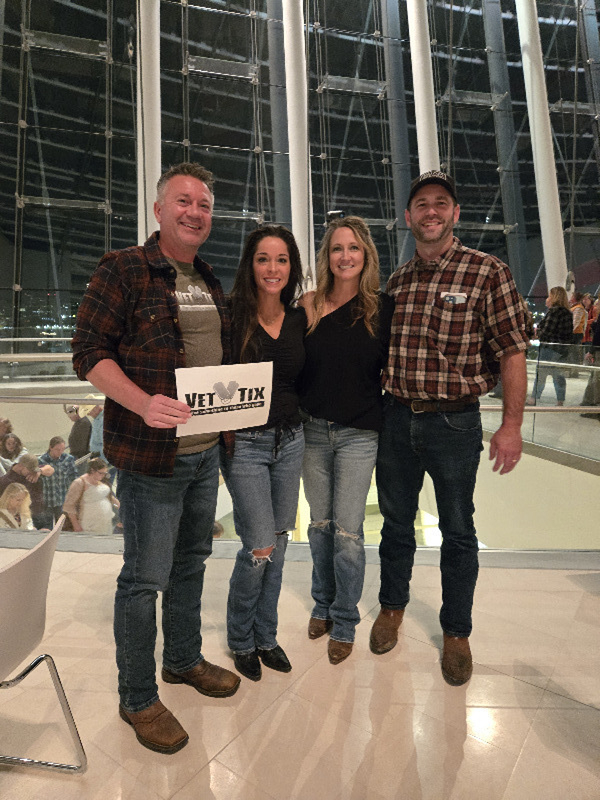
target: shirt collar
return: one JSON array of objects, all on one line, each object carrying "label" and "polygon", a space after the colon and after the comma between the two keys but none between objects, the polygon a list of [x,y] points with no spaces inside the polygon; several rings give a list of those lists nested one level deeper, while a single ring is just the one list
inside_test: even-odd
[{"label": "shirt collar", "polygon": [[[149,263],[154,269],[173,271],[175,268],[163,253],[159,245],[160,231],[155,231],[144,244],[146,251],[146,255]],[[193,265],[196,271],[200,273],[206,281],[206,273],[212,274],[212,269],[210,265],[204,261],[196,254],[193,261]]]},{"label": "shirt collar", "polygon": [[412,260],[412,266],[417,269],[427,269],[438,270],[444,268],[451,259],[452,254],[460,247],[462,246],[460,240],[454,235],[452,243],[447,251],[435,259],[427,261],[419,256],[416,250]]}]

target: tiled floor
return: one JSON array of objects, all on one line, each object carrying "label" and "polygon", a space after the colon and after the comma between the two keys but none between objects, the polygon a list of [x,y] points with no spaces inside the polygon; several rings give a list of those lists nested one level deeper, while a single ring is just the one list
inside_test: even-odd
[{"label": "tiled floor", "polygon": [[[305,632],[310,608],[310,563],[287,562],[280,608],[280,640],[294,667],[288,676],[265,669],[259,684],[244,679],[236,696],[221,701],[202,697],[189,687],[160,684],[161,697],[191,734],[188,746],[173,756],[161,756],[142,748],[117,714],[116,677],[111,624],[114,583],[120,556],[57,552],[49,590],[46,636],[40,650],[54,655],[88,755],[90,767],[84,776],[0,768],[0,796],[5,800],[274,800],[380,800],[397,797],[408,800],[599,800],[600,792],[600,573],[583,571],[482,568],[477,591],[472,644],[476,665],[469,685],[454,689],[445,684],[439,671],[439,572],[435,566],[415,567],[412,597],[397,648],[380,658],[368,652],[369,626],[377,611],[378,567],[368,564],[355,651],[347,661],[333,668],[326,659],[326,639],[309,641]],[[0,692],[0,752],[58,759],[74,757],[48,676],[42,667],[17,688]],[[204,591],[204,653],[209,660],[231,667],[224,634],[226,591],[232,560],[211,559]],[[13,559],[16,550],[0,550],[0,564]]]}]

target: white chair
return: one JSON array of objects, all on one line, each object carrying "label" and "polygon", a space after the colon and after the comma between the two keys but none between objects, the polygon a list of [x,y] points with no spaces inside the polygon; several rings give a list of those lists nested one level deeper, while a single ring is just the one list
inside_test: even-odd
[{"label": "white chair", "polygon": [[0,755],[0,765],[13,765],[30,766],[72,772],[84,772],[87,766],[87,759],[53,659],[48,654],[40,655],[15,677],[5,680],[32,652],[39,644],[44,634],[46,615],[46,600],[49,577],[57,541],[66,517],[62,515],[51,532],[31,550],[13,562],[0,569],[0,689],[6,689],[17,685],[42,662],[46,662],[56,690],[80,763],[73,765],[13,756]]}]

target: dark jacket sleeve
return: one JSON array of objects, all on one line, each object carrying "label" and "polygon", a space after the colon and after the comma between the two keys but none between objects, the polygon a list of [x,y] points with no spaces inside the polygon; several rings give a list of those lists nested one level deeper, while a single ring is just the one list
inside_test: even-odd
[{"label": "dark jacket sleeve", "polygon": [[111,359],[118,362],[118,344],[125,330],[126,324],[126,305],[125,294],[117,264],[111,254],[106,254],[100,262],[91,279],[78,310],[76,331],[72,341],[74,369],[80,380],[85,380],[87,375],[97,363],[105,359]]}]

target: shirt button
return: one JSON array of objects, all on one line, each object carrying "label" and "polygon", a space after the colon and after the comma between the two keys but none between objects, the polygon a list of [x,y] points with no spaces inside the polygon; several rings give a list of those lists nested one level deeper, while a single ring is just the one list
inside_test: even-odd
[{"label": "shirt button", "polygon": [[184,354],[184,349],[182,348],[180,348],[179,351],[180,354]]},{"label": "shirt button", "polygon": [[177,437],[176,437],[173,439],[174,443],[178,443],[179,442],[179,438]]},{"label": "shirt button", "polygon": [[175,323],[178,323],[179,321],[177,317],[175,317],[174,320]]},{"label": "shirt button", "polygon": [[152,314],[150,316],[151,321],[154,321],[155,320],[155,316],[156,315]]}]

